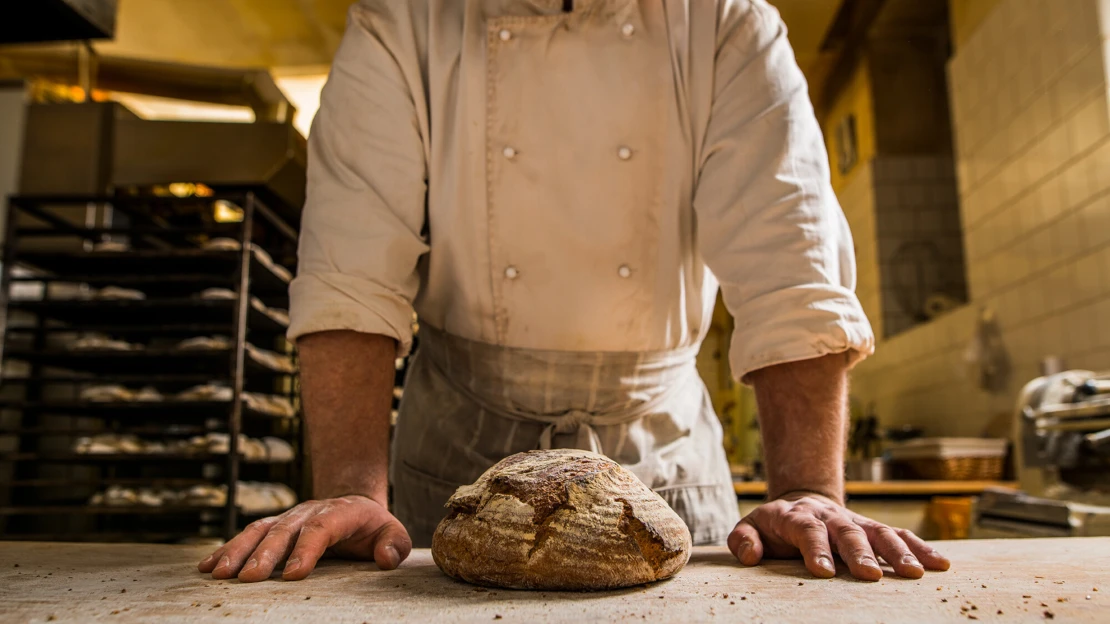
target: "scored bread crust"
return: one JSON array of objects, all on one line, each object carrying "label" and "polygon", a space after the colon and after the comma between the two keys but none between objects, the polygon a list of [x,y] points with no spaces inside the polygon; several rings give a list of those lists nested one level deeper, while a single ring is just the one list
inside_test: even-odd
[{"label": "scored bread crust", "polygon": [[687,526],[665,501],[630,472],[602,455],[580,450],[560,449],[524,452],[508,457],[486,471],[474,484],[460,487],[445,505],[450,510],[433,535],[432,554],[437,565],[450,577],[481,585],[510,588],[552,590],[602,590],[636,585],[667,578],[678,572],[690,558],[691,538]]}]

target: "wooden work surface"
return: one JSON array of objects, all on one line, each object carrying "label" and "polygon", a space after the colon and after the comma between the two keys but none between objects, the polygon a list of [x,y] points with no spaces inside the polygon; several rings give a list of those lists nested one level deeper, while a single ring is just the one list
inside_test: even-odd
[{"label": "wooden work surface", "polygon": [[[845,485],[847,495],[884,496],[951,496],[979,494],[990,488],[1017,488],[1017,482],[997,481],[935,481],[913,480],[890,480],[888,481],[847,481]],[[734,481],[734,489],[737,495],[746,496],[761,496],[766,494],[766,483],[762,481]]]},{"label": "wooden work surface", "polygon": [[236,581],[216,581],[197,572],[194,565],[209,549],[195,546],[129,545],[89,545],[0,542],[0,621],[209,622],[263,621],[352,622],[408,621],[425,623],[452,621],[515,622],[606,620],[649,621],[795,621],[827,623],[969,621],[969,614],[984,622],[1044,621],[1049,610],[1057,622],[1110,622],[1110,537],[946,542],[937,545],[953,559],[953,570],[914,581],[888,577],[878,583],[856,582],[843,572],[833,580],[813,580],[798,561],[777,561],[754,568],[741,568],[724,548],[696,548],[690,563],[675,579],[643,587],[604,593],[529,592],[482,589],[448,579],[434,566],[428,550],[416,550],[398,571],[380,572],[370,563],[329,561],[306,581],[242,584]]}]

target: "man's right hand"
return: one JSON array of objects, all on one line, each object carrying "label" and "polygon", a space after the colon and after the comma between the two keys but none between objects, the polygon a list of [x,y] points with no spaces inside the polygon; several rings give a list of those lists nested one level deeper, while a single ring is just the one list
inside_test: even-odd
[{"label": "man's right hand", "polygon": [[401,523],[382,505],[367,496],[350,495],[337,498],[304,502],[278,516],[265,518],[252,523],[241,533],[200,563],[198,569],[216,579],[227,579],[235,577],[244,582],[255,582],[268,579],[277,565],[288,557],[282,576],[283,580],[302,580],[312,572],[320,558],[326,554],[344,558],[375,561],[382,570],[394,570],[409,554],[412,547],[410,538]]}]

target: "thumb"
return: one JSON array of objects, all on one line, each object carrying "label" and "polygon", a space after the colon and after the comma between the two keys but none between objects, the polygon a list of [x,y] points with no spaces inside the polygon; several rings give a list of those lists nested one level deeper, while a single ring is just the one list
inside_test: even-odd
[{"label": "thumb", "polygon": [[727,544],[729,549],[741,563],[747,566],[753,566],[759,564],[763,557],[764,551],[763,545],[758,530],[747,517],[738,523],[728,537]]},{"label": "thumb", "polygon": [[408,557],[412,549],[412,542],[406,530],[399,521],[391,517],[389,521],[382,527],[375,540],[373,549],[374,560],[382,570],[391,570],[397,568],[403,560]]}]

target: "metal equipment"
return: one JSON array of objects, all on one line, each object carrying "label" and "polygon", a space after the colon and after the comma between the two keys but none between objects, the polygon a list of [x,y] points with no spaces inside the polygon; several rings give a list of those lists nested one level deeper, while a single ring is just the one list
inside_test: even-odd
[{"label": "metal equipment", "polygon": [[1110,374],[1081,370],[1071,370],[1034,379],[1025,386],[1019,395],[1014,418],[1014,434],[1017,475],[1024,493],[1005,491],[989,491],[979,500],[973,537],[1051,536],[1056,535],[1110,535]]},{"label": "metal equipment", "polygon": [[182,182],[202,182],[221,192],[253,191],[295,229],[299,224],[305,189],[306,141],[289,122],[260,122],[245,124],[143,120],[120,104],[91,102],[76,104],[35,104],[28,107],[19,191],[26,195],[56,195],[60,194],[109,195],[128,188]]}]

